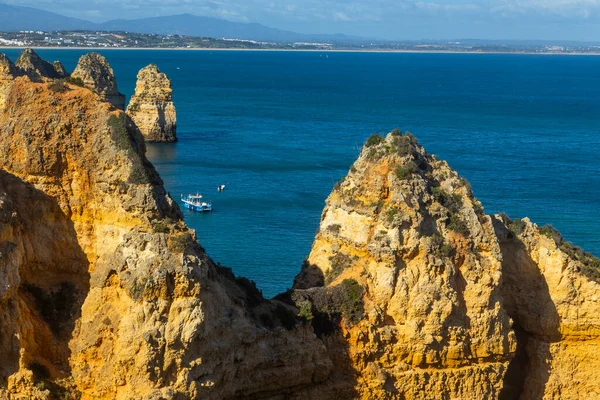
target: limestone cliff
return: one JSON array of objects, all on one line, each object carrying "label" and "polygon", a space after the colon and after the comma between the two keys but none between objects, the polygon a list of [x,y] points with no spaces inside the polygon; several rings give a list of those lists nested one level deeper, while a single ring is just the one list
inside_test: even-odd
[{"label": "limestone cliff", "polygon": [[19,72],[29,77],[33,81],[45,81],[51,79],[58,79],[65,78],[67,75],[64,68],[60,62],[56,62],[52,64],[44,60],[31,49],[27,48],[22,53],[17,60],[15,64]]},{"label": "limestone cliff", "polygon": [[520,391],[522,399],[600,399],[600,360],[597,356],[600,345],[600,260],[565,241],[556,230],[548,226],[540,228],[527,219],[512,221],[504,216],[495,216],[495,223],[503,255],[503,277],[502,294],[505,308],[514,321],[516,331],[520,338],[518,355],[510,365],[504,399],[515,398],[514,394]]},{"label": "limestone cliff", "polygon": [[172,93],[171,82],[167,75],[161,72],[155,64],[151,64],[139,71],[135,91],[129,103],[126,111],[136,124],[148,142],[173,142],[177,141],[176,132],[176,111],[172,101]]},{"label": "limestone cliff", "polygon": [[82,80],[84,84],[90,88],[104,100],[110,103],[116,108],[120,110],[125,110],[125,96],[118,91],[118,87],[114,73],[106,58],[98,53],[89,53],[81,57],[75,69],[72,74],[72,78],[78,78]]},{"label": "limestone cliff", "polygon": [[336,187],[327,200],[320,227],[310,255],[296,281],[291,295],[301,314],[310,319],[316,332],[324,338],[331,358],[341,348],[347,351],[349,359],[345,366],[347,383],[355,390],[354,396],[366,399],[591,399],[600,397],[600,364],[596,355],[600,338],[599,322],[600,260],[562,240],[557,232],[549,228],[539,228],[528,220],[510,221],[507,217],[484,215],[480,204],[472,195],[469,185],[443,162],[425,153],[412,136],[395,131],[385,138],[371,137],[347,176]]},{"label": "limestone cliff", "polygon": [[301,390],[307,392],[328,377],[331,366],[322,342],[283,303],[265,300],[248,280],[234,278],[232,273],[214,264],[195,241],[195,235],[181,220],[180,210],[164,190],[161,180],[144,156],[144,138],[129,118],[86,88],[71,86],[58,92],[22,77],[9,84],[6,105],[0,115],[0,258],[0,318],[3,328],[0,332],[0,398],[75,398],[92,399],[195,398],[210,399],[264,397]]},{"label": "limestone cliff", "polygon": [[322,312],[319,284],[334,287],[352,282],[360,287],[361,296],[353,307],[353,313],[342,318],[342,337],[347,341],[359,398],[492,398],[502,387],[502,380],[517,343],[499,291],[502,276],[500,248],[496,240],[491,218],[483,214],[480,203],[474,199],[467,183],[445,163],[426,153],[412,136],[395,132],[386,138],[372,137],[348,174],[328,198],[319,230],[307,263],[294,285],[301,290],[295,293],[296,302],[309,301],[314,312]]}]

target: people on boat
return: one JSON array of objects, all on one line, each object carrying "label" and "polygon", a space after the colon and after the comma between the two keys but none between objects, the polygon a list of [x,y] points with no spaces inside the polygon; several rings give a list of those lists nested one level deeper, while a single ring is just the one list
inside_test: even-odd
[{"label": "people on boat", "polygon": [[223,184],[218,186],[218,191],[224,191],[225,187],[225,185]]}]

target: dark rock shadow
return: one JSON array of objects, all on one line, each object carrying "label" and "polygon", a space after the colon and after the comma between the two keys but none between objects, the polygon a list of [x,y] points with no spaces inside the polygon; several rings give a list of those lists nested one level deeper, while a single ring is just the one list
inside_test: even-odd
[{"label": "dark rock shadow", "polygon": [[[533,354],[549,354],[549,348],[551,343],[559,341],[561,337],[559,330],[560,318],[550,295],[548,285],[538,266],[529,255],[523,242],[507,228],[506,223],[494,217],[494,229],[499,241],[503,258],[502,267],[502,281],[500,287],[500,293],[504,307],[513,321],[513,326],[517,339],[517,350],[515,356],[510,363],[504,378],[504,386],[499,397],[502,400],[526,398],[542,398],[546,384],[550,375],[549,364],[532,358]],[[530,374],[534,369],[536,377],[543,377],[543,381],[535,381]]]},{"label": "dark rock shadow", "polygon": [[89,291],[89,261],[81,248],[72,222],[60,207],[56,199],[37,189],[30,184],[0,169],[0,235],[11,239],[0,243],[0,247],[11,247],[11,252],[2,252],[2,273],[17,278],[13,289],[0,304],[0,320],[3,326],[0,335],[0,348],[5,352],[0,368],[0,382],[6,383],[6,378],[18,370],[20,362],[33,371],[36,383],[45,382],[47,387],[52,387],[54,378],[63,378],[70,374],[69,360],[70,356],[69,344],[77,321],[81,314],[81,307]]}]

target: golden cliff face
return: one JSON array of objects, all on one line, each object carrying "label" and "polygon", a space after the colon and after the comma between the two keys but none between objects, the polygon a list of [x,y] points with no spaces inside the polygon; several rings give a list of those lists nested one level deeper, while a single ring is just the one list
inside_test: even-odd
[{"label": "golden cliff face", "polygon": [[502,386],[503,376],[516,348],[516,342],[508,315],[502,306],[499,288],[502,275],[500,249],[495,237],[490,217],[483,214],[479,202],[472,197],[469,187],[447,164],[425,153],[412,136],[395,132],[384,139],[372,137],[347,175],[328,198],[321,224],[304,272],[296,281],[296,286],[307,288],[320,272],[328,286],[335,286],[348,279],[356,281],[364,290],[364,316],[356,323],[344,322],[342,334],[349,344],[349,351],[361,398],[492,398]]},{"label": "golden cliff face", "polygon": [[371,137],[350,172],[329,196],[311,253],[290,291],[268,302],[251,282],[214,263],[199,246],[145,155],[145,139],[133,120],[89,88],[57,84],[50,78],[36,84],[0,55],[0,343],[0,398],[17,399],[319,399],[592,399],[600,397],[600,364],[597,355],[600,334],[599,297],[600,261],[562,241],[556,231],[524,221],[486,215],[465,181],[444,162],[426,153],[413,137],[396,131],[384,138]]},{"label": "golden cliff face", "polygon": [[155,64],[151,64],[140,70],[137,76],[137,80],[135,92],[130,101],[126,111],[136,124],[148,142],[173,142],[177,141],[176,132],[176,111],[172,99],[172,93],[171,82],[167,76],[159,70]]},{"label": "golden cliff face", "polygon": [[600,399],[600,361],[596,355],[600,345],[600,287],[598,280],[600,261],[563,240],[556,231],[548,227],[539,228],[527,219],[512,221],[498,215],[496,224],[503,255],[503,295],[505,307],[515,322],[515,329],[521,338],[518,354],[511,369],[515,372],[506,393],[514,393],[515,388],[521,391],[523,399]]},{"label": "golden cliff face", "polygon": [[0,398],[54,398],[65,395],[87,399],[196,398],[215,399],[287,393],[302,388],[305,392],[328,377],[332,362],[324,355],[324,346],[307,326],[297,320],[292,309],[277,301],[266,301],[249,281],[235,278],[232,273],[215,265],[195,242],[195,234],[180,220],[180,211],[162,187],[162,182],[144,156],[144,138],[124,112],[116,111],[90,90],[74,86],[54,92],[47,84],[31,82],[25,76],[6,84],[7,100],[0,117],[0,252],[2,284],[0,288],[0,318],[3,328],[0,334],[0,349],[4,357],[0,367]]},{"label": "golden cliff face", "polygon": [[[412,137],[396,131],[384,138],[371,137],[350,172],[336,187],[328,199],[311,253],[296,280],[292,297],[300,311],[323,336],[330,352],[345,349],[348,355],[345,366],[346,378],[353,386],[353,396],[366,399],[561,399],[600,398],[600,364],[596,355],[600,338],[599,321],[600,260],[563,241],[557,232],[549,228],[539,228],[528,220],[511,221],[506,216],[485,216],[480,204],[472,195],[469,185],[443,162],[425,153]],[[337,331],[327,324],[339,326]]]}]

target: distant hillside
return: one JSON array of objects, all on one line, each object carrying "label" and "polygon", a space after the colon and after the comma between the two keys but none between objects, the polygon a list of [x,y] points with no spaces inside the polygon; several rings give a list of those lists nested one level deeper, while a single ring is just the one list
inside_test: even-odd
[{"label": "distant hillside", "polygon": [[363,38],[341,35],[301,34],[269,27],[256,23],[243,23],[208,17],[196,16],[188,14],[128,20],[119,19],[98,24],[83,20],[67,17],[54,13],[32,8],[0,4],[0,31],[9,32],[24,30],[40,30],[44,31],[65,30],[89,30],[126,31],[139,33],[168,35],[173,34],[218,38],[233,38],[274,42],[329,41],[340,43],[347,43],[367,40]]},{"label": "distant hillside", "polygon": [[112,31],[128,31],[140,33],[149,33],[166,35],[171,34],[220,38],[224,37],[256,40],[261,41],[292,41],[303,40],[308,36],[272,28],[256,23],[239,23],[215,18],[196,16],[189,14],[129,20],[114,20],[99,25],[100,29]]},{"label": "distant hillside", "polygon": [[58,30],[89,29],[96,29],[96,24],[83,20],[63,16],[55,13],[33,8],[16,6],[12,6],[0,3],[0,30],[8,32],[24,30],[41,30],[45,31]]}]

